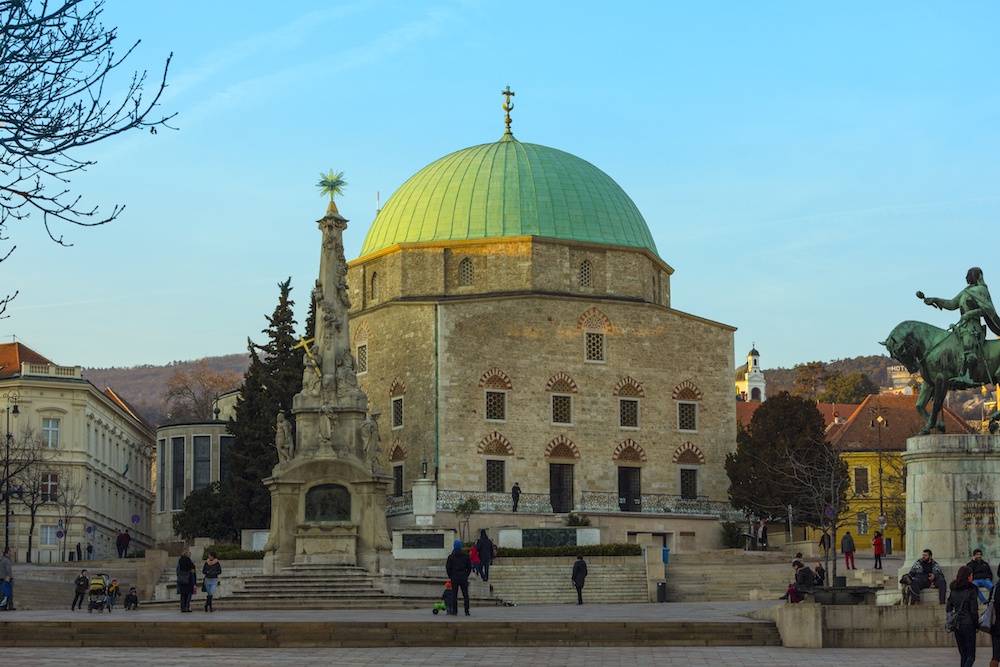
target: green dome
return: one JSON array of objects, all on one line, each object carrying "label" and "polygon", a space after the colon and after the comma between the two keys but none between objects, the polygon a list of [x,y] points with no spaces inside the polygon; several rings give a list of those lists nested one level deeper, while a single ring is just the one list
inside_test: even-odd
[{"label": "green dome", "polygon": [[391,196],[372,224],[361,251],[364,256],[398,243],[433,242],[511,237],[526,235],[643,248],[656,252],[654,241],[642,216],[629,196],[606,174],[591,164],[573,155],[540,145],[519,142],[506,134],[500,141],[460,150],[436,161],[416,173]]}]

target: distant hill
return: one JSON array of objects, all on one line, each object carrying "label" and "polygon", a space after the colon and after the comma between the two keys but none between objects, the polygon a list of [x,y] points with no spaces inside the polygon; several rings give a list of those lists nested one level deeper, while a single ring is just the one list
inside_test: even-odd
[{"label": "distant hill", "polygon": [[[823,362],[829,372],[838,371],[845,375],[857,372],[863,372],[875,383],[883,387],[889,385],[888,374],[886,369],[899,363],[884,355],[871,355]],[[781,368],[771,369],[764,368],[768,395],[773,395],[783,391],[792,391],[797,373],[794,368],[790,369]]]},{"label": "distant hill", "polygon": [[[167,380],[178,370],[189,370],[202,360],[176,361],[166,365],[145,365],[126,368],[117,368],[83,369],[83,376],[101,390],[111,387],[140,412],[141,416],[154,426],[165,421],[167,410],[164,398]],[[245,353],[214,357],[208,357],[203,359],[213,371],[234,371],[242,376],[249,365],[249,355]]]}]

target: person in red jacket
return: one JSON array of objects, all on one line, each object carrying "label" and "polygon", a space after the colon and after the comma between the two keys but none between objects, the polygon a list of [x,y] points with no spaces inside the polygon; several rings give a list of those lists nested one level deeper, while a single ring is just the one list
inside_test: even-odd
[{"label": "person in red jacket", "polygon": [[881,532],[876,531],[872,542],[874,558],[874,569],[882,570],[882,557],[885,553],[884,540]]}]

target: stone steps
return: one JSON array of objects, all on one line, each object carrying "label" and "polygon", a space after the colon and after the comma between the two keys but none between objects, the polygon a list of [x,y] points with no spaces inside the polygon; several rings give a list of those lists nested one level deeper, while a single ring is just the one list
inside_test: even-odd
[{"label": "stone steps", "polygon": [[306,648],[325,647],[382,648],[388,646],[445,646],[449,647],[500,646],[781,646],[780,638],[774,624],[757,622],[505,622],[475,623],[467,619],[453,621],[441,615],[427,622],[319,622],[315,623],[216,621],[209,615],[196,615],[197,620],[156,623],[120,619],[116,618],[40,623],[0,623],[0,645],[7,647],[116,647],[233,648]]},{"label": "stone steps", "polygon": [[[518,604],[572,604],[576,602],[576,591],[571,582],[572,559],[510,559],[501,561],[491,566],[489,583],[495,597]],[[649,598],[646,582],[645,566],[640,557],[623,562],[616,560],[614,567],[606,567],[600,558],[588,559],[588,575],[584,589],[584,599],[606,604],[614,604],[648,602]]]}]

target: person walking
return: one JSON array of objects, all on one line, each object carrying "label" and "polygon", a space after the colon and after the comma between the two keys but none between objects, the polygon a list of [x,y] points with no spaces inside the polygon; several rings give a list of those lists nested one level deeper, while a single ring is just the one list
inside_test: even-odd
[{"label": "person walking", "polygon": [[203,576],[202,585],[207,597],[204,607],[204,612],[214,612],[213,603],[213,598],[219,582],[219,577],[222,572],[222,567],[217,557],[217,552],[211,551],[202,569]]},{"label": "person walking", "polygon": [[978,548],[974,550],[972,560],[967,564],[973,573],[972,583],[976,586],[979,600],[981,603],[986,604],[987,599],[979,589],[981,587],[991,591],[993,587],[993,572],[991,566],[983,558],[982,550]]},{"label": "person walking", "polygon": [[89,587],[89,579],[87,575],[87,569],[83,569],[78,577],[74,580],[75,588],[75,596],[70,610],[82,609],[83,602]]},{"label": "person walking", "polygon": [[845,559],[845,569],[856,569],[854,562],[854,556],[856,548],[854,540],[849,531],[847,531],[841,541],[841,551],[843,552]]},{"label": "person walking", "polygon": [[470,558],[472,565],[472,572],[477,575],[481,577],[481,561],[478,550],[474,543],[470,548],[469,552]]},{"label": "person walking", "polygon": [[828,533],[824,532],[821,536],[819,543],[819,548],[823,551],[824,557],[830,549],[831,539]]},{"label": "person walking", "polygon": [[489,569],[493,556],[493,545],[492,541],[487,534],[486,529],[481,529],[479,538],[476,543],[477,548],[480,560],[480,573],[483,582],[487,582],[489,578]]},{"label": "person walking", "polygon": [[874,569],[881,570],[882,568],[882,557],[885,553],[884,540],[881,532],[876,531],[872,542],[874,558]]},{"label": "person walking", "polygon": [[80,542],[79,541],[76,545],[76,555],[77,561],[81,561],[82,559],[82,546]]},{"label": "person walking", "polygon": [[990,634],[991,638],[992,656],[988,667],[1000,667],[1000,622],[998,622],[998,610],[996,604],[997,592],[998,588],[994,587],[991,591],[987,604],[991,612],[990,624],[988,628],[980,628]]},{"label": "person walking", "polygon": [[518,510],[519,499],[521,494],[521,490],[518,482],[515,482],[511,490],[512,504],[513,509],[512,511],[516,513]]},{"label": "person walking", "polygon": [[2,578],[2,583],[0,583],[0,611],[12,611],[16,610],[13,605],[13,576],[11,554],[11,550],[5,547],[2,557],[0,557],[0,578]]},{"label": "person walking", "polygon": [[116,538],[116,545],[119,558],[126,558],[128,553],[128,549],[131,541],[131,537],[127,529]]},{"label": "person walking", "polygon": [[957,624],[955,630],[956,643],[960,654],[960,667],[972,667],[975,661],[976,653],[976,635],[979,615],[977,599],[977,589],[972,582],[972,569],[967,566],[961,566],[958,571],[956,578],[950,585],[951,592],[946,605],[946,612],[957,612]]},{"label": "person walking", "polygon": [[176,571],[177,581],[177,590],[180,597],[180,608],[181,612],[191,612],[190,605],[196,583],[196,571],[195,566],[191,558],[191,551],[186,549],[179,559]]},{"label": "person walking", "polygon": [[583,554],[578,554],[572,570],[572,575],[571,579],[576,590],[578,600],[577,605],[583,605],[582,592],[588,572],[586,563],[583,558]]},{"label": "person walking", "polygon": [[455,598],[452,615],[457,615],[457,599],[459,588],[463,594],[465,615],[470,615],[470,606],[468,588],[468,580],[472,570],[471,560],[468,554],[463,550],[461,541],[457,540],[453,544],[454,550],[448,557],[446,563],[446,572],[452,585],[453,594]]}]

